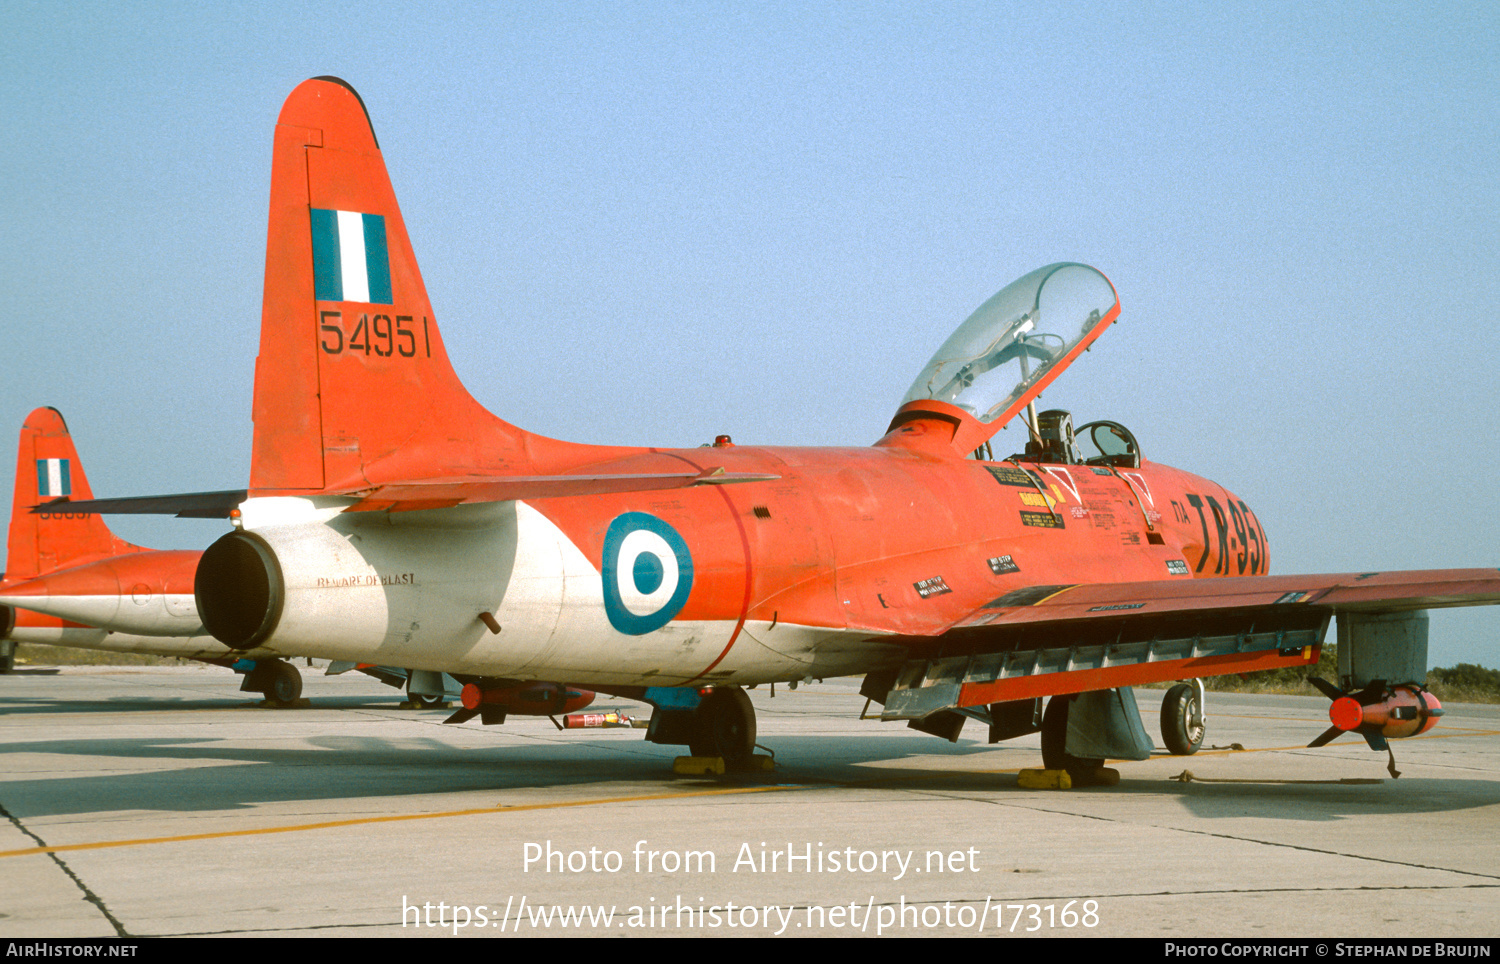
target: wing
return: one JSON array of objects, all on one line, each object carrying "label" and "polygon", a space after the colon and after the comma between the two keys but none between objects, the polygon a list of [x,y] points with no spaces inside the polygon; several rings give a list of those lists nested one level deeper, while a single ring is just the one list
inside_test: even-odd
[{"label": "wing", "polygon": [[1262,609],[1296,604],[1328,607],[1335,611],[1392,612],[1500,603],[1500,569],[1429,570],[1340,574],[1246,577],[1030,587],[1001,596],[953,624],[948,631],[988,625],[1012,625],[1107,618],[1122,613],[1139,613],[1141,617],[1222,610]]},{"label": "wing", "polygon": [[1340,612],[1375,614],[1500,603],[1500,569],[1467,569],[1296,576],[1249,577],[1026,587],[1000,597],[960,619],[938,635],[897,638],[918,655],[892,674],[883,719],[918,719],[939,710],[1182,679],[1314,664],[1331,616]]}]

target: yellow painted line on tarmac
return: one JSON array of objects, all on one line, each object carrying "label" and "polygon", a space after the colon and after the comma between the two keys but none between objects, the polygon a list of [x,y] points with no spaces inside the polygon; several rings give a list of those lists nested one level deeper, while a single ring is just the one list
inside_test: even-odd
[{"label": "yellow painted line on tarmac", "polygon": [[811,789],[806,785],[784,785],[723,788],[693,791],[522,805],[506,805],[429,813],[389,815],[263,828],[111,841],[105,841],[0,851],[0,858],[124,847],[311,831],[365,825],[471,816],[629,803],[665,801],[705,797],[805,789]]}]

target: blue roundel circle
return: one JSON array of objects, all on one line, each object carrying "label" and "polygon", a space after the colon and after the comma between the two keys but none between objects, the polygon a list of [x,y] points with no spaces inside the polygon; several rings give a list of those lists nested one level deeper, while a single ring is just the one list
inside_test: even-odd
[{"label": "blue roundel circle", "polygon": [[627,635],[643,635],[661,628],[680,612],[687,600],[693,581],[692,557],[684,540],[668,523],[647,513],[627,512],[614,519],[605,534],[602,559],[603,595],[607,617],[614,628]]}]

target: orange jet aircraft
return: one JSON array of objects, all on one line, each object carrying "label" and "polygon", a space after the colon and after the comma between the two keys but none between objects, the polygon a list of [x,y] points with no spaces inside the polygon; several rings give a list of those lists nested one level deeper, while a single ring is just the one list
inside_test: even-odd
[{"label": "orange jet aircraft", "polygon": [[[1494,569],[1270,577],[1267,535],[1252,508],[1219,484],[1148,460],[1124,425],[1097,420],[1074,430],[1067,412],[1033,412],[1032,400],[1118,318],[1114,286],[1085,264],[1052,264],[1019,278],[977,309],[920,371],[883,437],[867,448],[759,448],[731,444],[682,450],[572,444],[531,434],[482,409],[453,373],[367,113],[350,85],[329,76],[306,81],[287,98],[276,127],[260,352],[256,368],[253,457],[248,491],[102,501],[74,509],[228,514],[236,528],[205,551],[196,573],[197,606],[207,630],[230,648],[314,649],[336,658],[445,671],[483,691],[552,679],[644,700],[655,706],[647,739],[744,764],[753,754],[756,722],[743,686],[863,673],[863,694],[883,706],[882,716],[953,740],[968,717],[988,724],[991,741],[1041,730],[1045,765],[1086,778],[1103,758],[1142,758],[1152,750],[1128,686],[1316,663],[1332,615],[1339,614],[1340,700],[1382,709],[1368,718],[1341,705],[1334,728],[1362,732],[1374,744],[1430,726],[1437,705],[1425,691],[1426,608],[1500,602],[1500,573]],[[1190,753],[1203,738],[1201,684],[1181,683],[1168,693],[1161,716],[1169,749]],[[1024,453],[993,459],[990,436],[1020,415],[1031,439]]]},{"label": "orange jet aircraft", "polygon": [[[4,671],[12,668],[16,642],[190,659],[231,668],[244,677],[241,691],[262,693],[269,701],[291,703],[300,697],[303,678],[287,658],[318,653],[266,649],[233,650],[205,633],[195,605],[193,580],[201,552],[145,549],[118,538],[95,514],[75,512],[70,505],[49,506],[46,500],[76,496],[88,501],[92,492],[66,422],[56,408],[38,408],[28,416],[21,430],[6,573],[0,574],[0,641],[6,643]],[[548,682],[484,693],[485,719],[503,721],[506,715],[555,715],[583,709],[594,695]],[[405,687],[412,703],[439,706],[458,691],[443,674],[345,662],[328,668],[331,675],[355,668],[396,688]]]},{"label": "orange jet aircraft", "polygon": [[7,548],[7,570],[0,578],[0,636],[13,647],[18,642],[184,658],[233,667],[245,676],[243,690],[261,692],[269,699],[291,701],[301,693],[301,678],[296,668],[271,653],[233,651],[205,633],[194,603],[193,582],[200,551],[147,549],[121,540],[97,516],[47,504],[54,499],[91,499],[90,487],[67,425],[56,408],[36,408],[25,420],[20,435],[12,515]]}]

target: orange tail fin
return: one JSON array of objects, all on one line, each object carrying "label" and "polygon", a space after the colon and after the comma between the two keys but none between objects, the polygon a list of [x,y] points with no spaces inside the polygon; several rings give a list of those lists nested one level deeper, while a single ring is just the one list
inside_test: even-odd
[{"label": "orange tail fin", "polygon": [[92,499],[92,493],[63,417],[53,407],[36,408],[24,422],[20,436],[5,578],[12,582],[98,558],[143,551],[113,534],[99,515],[63,512],[32,513],[33,506],[65,496],[77,501]]},{"label": "orange tail fin", "polygon": [[254,407],[255,432],[250,485],[252,495],[346,492],[403,480],[537,471],[564,444],[527,434],[484,410],[461,384],[450,365],[370,120],[358,93],[338,78],[324,77],[302,82],[286,100],[276,126],[260,353],[257,365]]}]

